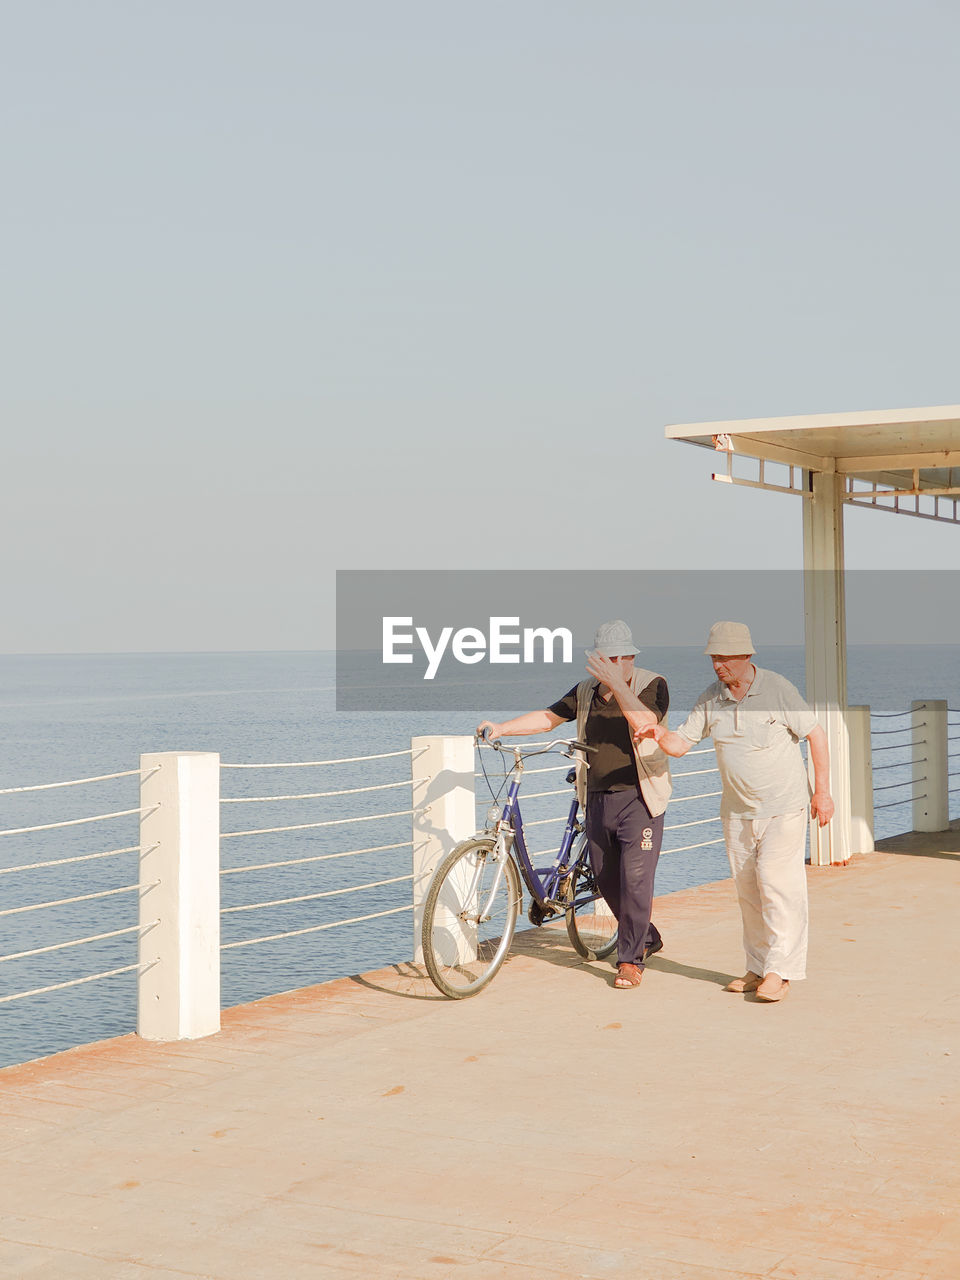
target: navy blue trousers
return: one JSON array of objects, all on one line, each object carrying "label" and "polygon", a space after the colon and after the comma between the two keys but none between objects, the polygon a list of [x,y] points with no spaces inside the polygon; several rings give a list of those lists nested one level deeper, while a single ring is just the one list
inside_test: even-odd
[{"label": "navy blue trousers", "polygon": [[638,786],[629,790],[587,793],[586,830],[592,867],[601,893],[618,920],[618,963],[633,963],[642,968],[644,951],[661,943],[661,937],[651,918],[655,875],[663,835],[664,815],[652,818]]}]

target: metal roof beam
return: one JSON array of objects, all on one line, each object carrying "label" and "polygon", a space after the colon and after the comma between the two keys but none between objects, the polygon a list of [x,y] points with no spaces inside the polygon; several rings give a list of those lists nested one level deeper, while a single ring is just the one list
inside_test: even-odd
[{"label": "metal roof beam", "polygon": [[960,449],[934,452],[846,457],[838,457],[836,461],[836,470],[844,474],[863,472],[895,471],[918,468],[948,468],[960,466]]},{"label": "metal roof beam", "polygon": [[738,455],[767,460],[808,470],[831,473],[836,470],[834,460],[828,456],[810,454],[802,451],[774,444],[741,434],[729,435],[730,448],[720,452],[732,452]]}]

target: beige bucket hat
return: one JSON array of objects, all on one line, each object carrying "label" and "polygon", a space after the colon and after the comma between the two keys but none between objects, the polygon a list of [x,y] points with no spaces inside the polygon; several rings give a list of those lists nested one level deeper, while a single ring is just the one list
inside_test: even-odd
[{"label": "beige bucket hat", "polygon": [[748,626],[742,623],[729,621],[719,621],[712,625],[704,653],[711,656],[753,655],[755,651]]},{"label": "beige bucket hat", "polygon": [[623,621],[619,619],[601,624],[595,633],[594,646],[595,650],[607,657],[624,656],[635,656],[641,651],[634,646],[630,627]]}]

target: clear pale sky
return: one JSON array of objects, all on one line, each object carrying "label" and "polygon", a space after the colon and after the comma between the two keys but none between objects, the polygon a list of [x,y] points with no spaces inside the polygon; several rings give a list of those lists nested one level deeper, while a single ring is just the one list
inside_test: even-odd
[{"label": "clear pale sky", "polygon": [[[662,438],[666,422],[958,403],[957,59],[960,9],[950,0],[860,2],[569,0],[372,0],[368,2],[47,0],[31,5],[3,0],[0,39],[0,132],[4,159],[2,316],[4,457],[2,536],[5,652],[330,648],[335,568],[799,568],[801,543],[798,500],[711,484],[709,454]],[[846,523],[849,567],[957,567],[960,529],[851,510]],[[602,535],[587,536],[581,515],[587,491],[604,512]]]}]

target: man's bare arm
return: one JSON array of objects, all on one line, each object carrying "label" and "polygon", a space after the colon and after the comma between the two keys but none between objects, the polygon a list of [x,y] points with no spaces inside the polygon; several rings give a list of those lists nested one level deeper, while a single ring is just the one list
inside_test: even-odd
[{"label": "man's bare arm", "polygon": [[549,710],[536,710],[498,724],[487,720],[482,721],[477,727],[477,732],[480,736],[484,729],[488,729],[490,738],[500,738],[504,736],[522,736],[547,732],[564,723],[563,719]]},{"label": "man's bare arm", "polygon": [[635,741],[644,738],[653,738],[664,753],[675,758],[682,757],[695,745],[678,733],[667,729],[662,724],[657,724],[651,728],[634,734]]},{"label": "man's bare arm", "polygon": [[610,688],[631,728],[636,733],[653,727],[659,724],[659,718],[656,713],[642,703],[635,693],[631,690],[618,664],[612,662],[597,651],[592,651],[588,656],[587,669],[596,679]]},{"label": "man's bare arm", "polygon": [[811,800],[811,813],[818,821],[820,826],[826,825],[834,816],[835,806],[830,791],[829,752],[826,733],[818,723],[807,737],[808,747],[814,770],[814,793]]}]

